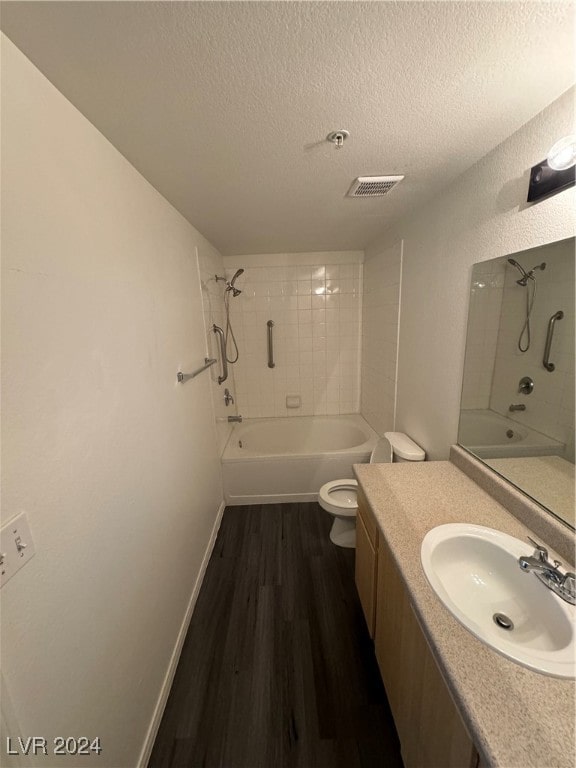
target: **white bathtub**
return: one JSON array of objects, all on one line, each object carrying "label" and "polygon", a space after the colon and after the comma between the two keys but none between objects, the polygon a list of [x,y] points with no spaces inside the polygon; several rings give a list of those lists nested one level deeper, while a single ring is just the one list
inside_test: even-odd
[{"label": "white bathtub", "polygon": [[360,415],[275,418],[271,419],[248,419],[234,427],[222,457],[224,487],[226,502],[230,505],[261,503],[275,503],[316,500],[319,488],[325,483],[339,478],[353,478],[352,464],[367,462],[378,436]]},{"label": "white bathtub", "polygon": [[564,444],[501,415],[493,411],[488,410],[461,410],[457,442],[481,458],[499,458],[529,456],[564,455]]}]

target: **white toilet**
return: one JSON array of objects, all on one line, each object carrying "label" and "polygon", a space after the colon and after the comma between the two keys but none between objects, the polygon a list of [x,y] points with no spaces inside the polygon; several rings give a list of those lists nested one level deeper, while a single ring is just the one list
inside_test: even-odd
[{"label": "white toilet", "polygon": [[[318,502],[322,508],[332,514],[335,518],[330,533],[330,538],[334,544],[342,547],[355,548],[356,539],[357,490],[358,482],[353,479],[344,479],[328,482],[319,489]],[[371,454],[370,463],[385,463],[409,461],[423,461],[426,453],[404,433],[396,432],[386,432],[383,438],[378,441]]]}]

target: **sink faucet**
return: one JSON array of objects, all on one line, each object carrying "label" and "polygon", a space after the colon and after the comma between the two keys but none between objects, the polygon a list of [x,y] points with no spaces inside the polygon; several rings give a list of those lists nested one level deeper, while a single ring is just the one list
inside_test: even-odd
[{"label": "sink faucet", "polygon": [[528,537],[529,541],[534,544],[535,550],[532,556],[521,556],[518,561],[520,568],[526,572],[533,571],[538,578],[550,589],[561,598],[572,605],[576,605],[576,574],[569,572],[563,573],[558,570],[562,563],[556,560],[552,564],[548,559],[548,552],[546,548],[536,542],[530,537]]}]

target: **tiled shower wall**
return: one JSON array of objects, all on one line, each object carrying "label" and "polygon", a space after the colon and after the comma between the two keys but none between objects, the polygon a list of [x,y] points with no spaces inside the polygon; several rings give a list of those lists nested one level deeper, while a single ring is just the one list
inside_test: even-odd
[{"label": "tiled shower wall", "polygon": [[401,268],[401,242],[394,246],[370,258],[365,259],[363,270],[363,311],[362,334],[361,393],[361,413],[376,432],[382,436],[384,432],[394,430],[395,415],[398,323],[399,311]]},{"label": "tiled shower wall", "polygon": [[[224,259],[228,279],[241,267],[246,271],[235,283],[243,294],[230,300],[230,314],[240,353],[239,361],[233,366],[238,410],[245,417],[295,416],[355,413],[359,411],[360,377],[360,350],[362,303],[362,252],[323,252],[229,257]],[[267,349],[267,320],[274,321],[274,368],[268,368]],[[287,408],[287,397],[300,397],[300,407]]]},{"label": "tiled shower wall", "polygon": [[464,372],[461,403],[462,409],[485,409],[489,408],[500,321],[506,263],[502,258],[479,263],[473,266],[469,309]]},{"label": "tiled shower wall", "polygon": [[224,265],[222,255],[214,248],[207,245],[199,249],[198,258],[198,265],[201,284],[206,338],[206,352],[208,357],[215,358],[219,361],[201,376],[211,376],[211,387],[215,413],[218,442],[220,453],[224,448],[232,427],[227,421],[227,417],[237,413],[235,404],[225,405],[224,398],[224,388],[234,392],[234,373],[233,366],[229,366],[229,375],[226,382],[218,385],[218,377],[221,373],[220,351],[217,337],[212,330],[214,323],[224,329],[225,322],[224,303],[225,284],[221,281],[216,281],[215,275],[224,276]]}]

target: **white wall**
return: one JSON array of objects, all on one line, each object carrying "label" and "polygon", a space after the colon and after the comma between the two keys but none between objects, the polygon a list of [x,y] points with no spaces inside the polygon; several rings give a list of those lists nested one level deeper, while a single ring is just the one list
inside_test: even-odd
[{"label": "white wall", "polygon": [[398,337],[398,327],[402,249],[399,243],[383,251],[372,255],[365,260],[363,270],[363,306],[362,329],[361,380],[361,413],[376,432],[382,436],[385,432],[394,430],[396,393],[396,380]]},{"label": "white wall", "polygon": [[[176,384],[176,372],[198,366],[206,352],[196,248],[202,253],[211,246],[126,161],[7,39],[2,37],[3,371],[3,520],[26,509],[38,553],[2,590],[2,671],[12,704],[11,722],[16,721],[21,735],[101,736],[103,755],[82,759],[82,765],[129,767],[137,763],[221,503],[222,491],[209,378],[206,374],[184,385]],[[55,757],[42,759],[42,765],[62,764]]]},{"label": "white wall", "polygon": [[425,207],[405,218],[366,250],[367,258],[403,239],[403,270],[401,296],[396,429],[407,433],[426,450],[430,459],[447,459],[450,444],[456,442],[462,376],[471,265],[476,262],[512,253],[573,235],[576,197],[574,187],[534,206],[525,206],[529,168],[544,158],[549,147],[559,138],[572,132],[575,89],[571,89],[470,169]]},{"label": "white wall", "polygon": [[[246,270],[236,283],[243,293],[230,302],[231,317],[240,352],[238,363],[234,365],[238,410],[244,417],[293,416],[354,413],[359,411],[360,377],[360,346],[362,299],[362,252],[319,252],[315,253],[256,255],[228,257],[224,260],[229,278],[240,266]],[[267,320],[275,322],[273,330],[275,368],[267,366]],[[286,395],[299,395],[302,407],[292,409],[286,407]]]}]

